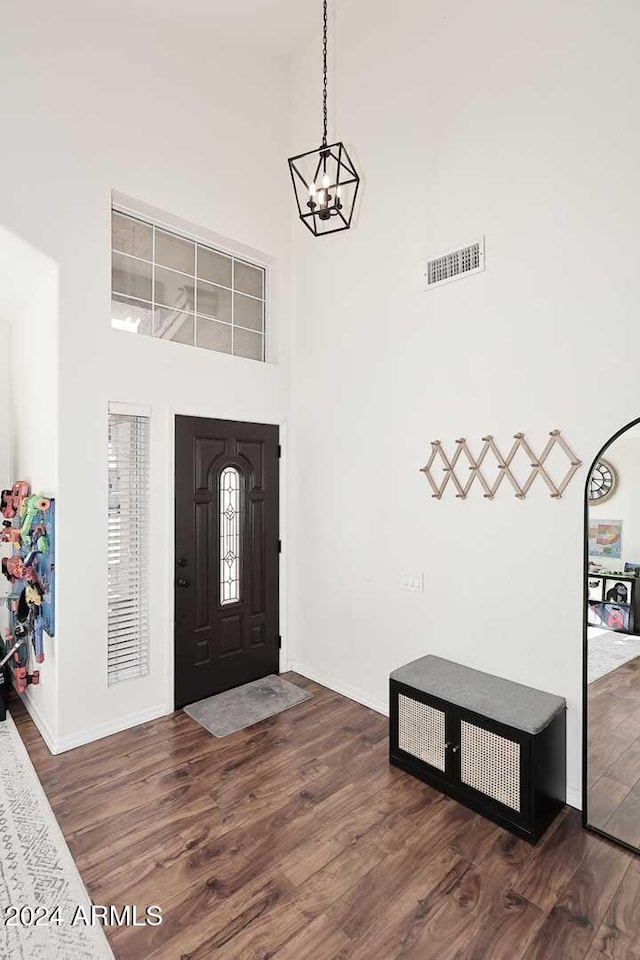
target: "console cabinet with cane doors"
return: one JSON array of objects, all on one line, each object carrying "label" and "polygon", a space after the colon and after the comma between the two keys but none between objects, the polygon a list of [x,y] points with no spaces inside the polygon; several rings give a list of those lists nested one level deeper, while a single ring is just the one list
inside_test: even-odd
[{"label": "console cabinet with cane doors", "polygon": [[390,763],[421,779],[531,843],[536,843],[565,803],[566,785],[566,703],[563,698],[477,671],[435,656],[426,656],[395,670],[390,677]]}]

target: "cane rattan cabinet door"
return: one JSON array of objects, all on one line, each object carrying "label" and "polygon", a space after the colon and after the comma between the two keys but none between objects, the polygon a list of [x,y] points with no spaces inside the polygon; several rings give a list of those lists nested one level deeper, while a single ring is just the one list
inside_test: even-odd
[{"label": "cane rattan cabinet door", "polygon": [[519,738],[518,733],[499,728],[489,722],[485,724],[462,714],[456,720],[456,740],[458,746],[459,768],[455,771],[462,789],[472,792],[483,802],[494,807],[516,823],[527,824],[529,820],[530,804],[529,799],[529,761],[530,753],[529,742],[526,737]]},{"label": "cane rattan cabinet door", "polygon": [[401,693],[398,697],[398,746],[403,751],[444,773],[447,767],[446,712]]},{"label": "cane rattan cabinet door", "polygon": [[403,685],[393,683],[390,696],[390,751],[398,760],[400,766],[405,766],[419,776],[421,770],[427,771],[430,778],[446,789],[446,785],[450,784],[453,772],[452,753],[451,749],[454,718],[454,710],[447,703],[422,692]]},{"label": "cane rattan cabinet door", "polygon": [[460,721],[460,759],[461,765],[460,778],[462,783],[518,812],[521,812],[520,778],[520,744],[465,720]]}]

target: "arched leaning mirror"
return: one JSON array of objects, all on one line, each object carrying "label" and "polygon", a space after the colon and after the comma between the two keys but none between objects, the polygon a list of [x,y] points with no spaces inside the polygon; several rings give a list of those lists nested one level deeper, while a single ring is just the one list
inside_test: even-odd
[{"label": "arched leaning mirror", "polygon": [[640,850],[640,420],[624,428],[607,443],[591,466],[585,496],[584,688],[584,754],[583,821],[586,826],[634,850]]}]

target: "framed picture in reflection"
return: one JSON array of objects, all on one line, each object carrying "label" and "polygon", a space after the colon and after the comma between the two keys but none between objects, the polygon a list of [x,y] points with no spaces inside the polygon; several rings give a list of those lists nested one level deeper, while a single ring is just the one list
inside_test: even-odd
[{"label": "framed picture in reflection", "polygon": [[589,523],[589,556],[594,557],[606,557],[620,560],[622,552],[622,520],[598,520],[592,519]]}]

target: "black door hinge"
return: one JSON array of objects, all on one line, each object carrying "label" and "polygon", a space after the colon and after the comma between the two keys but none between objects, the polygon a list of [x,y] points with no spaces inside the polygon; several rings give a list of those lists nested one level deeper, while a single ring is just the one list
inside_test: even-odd
[{"label": "black door hinge", "polygon": [[278,444],[277,453],[278,458],[281,458],[282,454],[282,446]]},{"label": "black door hinge", "polygon": [[281,649],[282,647],[282,637],[280,636],[278,636],[278,649]]},{"label": "black door hinge", "polygon": [[282,540],[278,540],[278,552],[279,554],[282,553]]}]

